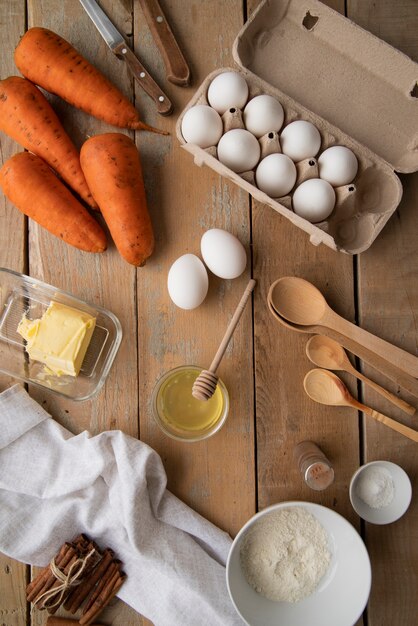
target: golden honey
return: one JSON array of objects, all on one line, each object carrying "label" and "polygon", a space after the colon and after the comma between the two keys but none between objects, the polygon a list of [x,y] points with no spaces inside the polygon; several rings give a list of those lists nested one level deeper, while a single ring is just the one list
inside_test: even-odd
[{"label": "golden honey", "polygon": [[166,434],[178,439],[194,441],[208,437],[219,429],[226,417],[229,405],[227,390],[220,380],[214,394],[208,401],[202,401],[195,399],[192,395],[193,383],[203,369],[195,366],[184,366],[174,369],[167,373],[159,382],[154,392],[153,405],[155,418]]}]

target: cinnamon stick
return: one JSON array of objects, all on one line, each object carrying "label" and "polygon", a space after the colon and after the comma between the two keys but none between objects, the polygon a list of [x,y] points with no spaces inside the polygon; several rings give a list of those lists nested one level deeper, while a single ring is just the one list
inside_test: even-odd
[{"label": "cinnamon stick", "polygon": [[[66,618],[58,617],[48,617],[46,624],[46,626],[73,626],[77,625],[78,626],[78,621],[76,620]],[[89,626],[100,626],[97,624],[92,624]]]},{"label": "cinnamon stick", "polygon": [[[97,553],[96,549],[97,545],[92,541],[90,541],[84,534],[81,541],[78,544],[78,551],[75,557],[64,570],[64,574],[68,574],[73,563],[80,558],[84,558],[94,550],[94,553],[89,558],[80,578],[80,582],[85,579],[101,557],[101,554]],[[62,602],[58,605],[49,607],[47,605],[47,609],[50,614],[55,614]],[[72,588],[69,588],[63,598],[64,602],[72,591]],[[58,581],[50,588],[58,587],[60,583]],[[44,609],[47,603],[43,603],[43,607]]]},{"label": "cinnamon stick", "polygon": [[126,579],[126,573],[118,571],[112,578],[108,585],[103,590],[101,594],[87,612],[80,618],[79,622],[80,626],[91,626],[92,622],[101,611],[106,607],[116,594]]},{"label": "cinnamon stick", "polygon": [[[44,583],[50,572],[49,564],[41,570],[32,580],[26,587],[26,595],[29,602],[29,596],[37,585],[40,585],[41,581],[43,581],[42,584]],[[60,562],[66,551],[70,545],[68,542],[62,545],[58,554],[55,558],[57,563]]]},{"label": "cinnamon stick", "polygon": [[[32,602],[43,593],[52,586],[56,579],[51,570],[49,564],[33,582],[34,584],[31,590],[27,595],[27,601]],[[56,561],[57,567],[64,568],[74,555],[75,551],[72,545],[67,543],[62,547],[63,553],[60,550],[59,556]]]},{"label": "cinnamon stick", "polygon": [[[34,598],[38,596],[44,585],[49,579],[49,587],[55,579],[51,572],[49,564],[27,585],[26,589],[27,601],[32,602]],[[55,562],[58,567],[65,566],[66,563],[63,564],[63,560],[71,546],[74,550],[87,539],[86,535],[80,534],[74,539],[72,543],[67,542],[63,544],[55,558]]]},{"label": "cinnamon stick", "polygon": [[[75,562],[79,558],[77,553],[75,551],[74,554],[65,566],[60,568],[64,575],[67,575],[70,569]],[[49,607],[48,606],[47,603],[51,601],[49,598],[46,600],[42,599],[42,601],[36,606],[41,610]],[[54,577],[54,581],[52,585],[47,590],[52,590],[56,588],[62,584],[61,582]],[[36,599],[34,602],[36,603]]]},{"label": "cinnamon stick", "polygon": [[[83,586],[90,578],[91,573],[101,560],[102,560],[103,556],[98,547],[93,540],[87,545],[80,556],[86,558],[90,555],[83,571],[79,584],[72,589],[69,590],[64,602],[64,606],[67,610],[71,607],[73,600],[77,597],[82,597],[83,590]],[[72,612],[74,613],[78,607]],[[93,554],[90,553],[94,550]]]},{"label": "cinnamon stick", "polygon": [[113,559],[114,553],[109,547],[103,551],[102,558],[89,577],[85,578],[80,585],[73,590],[64,603],[64,608],[73,614],[78,610],[91,591],[107,569]]},{"label": "cinnamon stick", "polygon": [[96,587],[88,598],[86,603],[81,614],[85,614],[100,595],[104,589],[108,587],[115,576],[119,575],[120,565],[121,567],[121,562],[117,560],[113,560],[99,582]]}]

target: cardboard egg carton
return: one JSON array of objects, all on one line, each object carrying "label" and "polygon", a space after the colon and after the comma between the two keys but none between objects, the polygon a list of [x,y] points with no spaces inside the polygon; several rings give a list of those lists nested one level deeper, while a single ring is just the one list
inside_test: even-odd
[{"label": "cardboard egg carton", "polygon": [[[197,165],[207,165],[245,190],[258,200],[268,205],[309,234],[310,241],[315,245],[322,243],[335,250],[355,255],[368,249],[396,209],[402,197],[402,185],[395,172],[412,172],[418,170],[418,65],[402,53],[364,30],[317,0],[264,0],[238,34],[233,46],[233,56],[239,68],[221,68],[208,75],[178,119],[177,136],[183,148],[192,154]],[[257,188],[254,182],[254,171],[237,174],[217,160],[216,147],[205,149],[186,143],[180,131],[184,113],[195,104],[207,104],[207,89],[216,75],[232,69],[243,74],[249,86],[249,99],[260,94],[270,94],[282,104],[285,114],[283,128],[291,122],[300,119],[312,122],[321,133],[322,143],[319,155],[331,145],[344,145],[353,151],[359,161],[359,170],[352,184],[336,190],[336,207],[328,219],[320,224],[312,224],[292,211],[291,196],[273,199]],[[305,163],[298,171],[296,186],[306,177],[310,177],[309,168]]]}]

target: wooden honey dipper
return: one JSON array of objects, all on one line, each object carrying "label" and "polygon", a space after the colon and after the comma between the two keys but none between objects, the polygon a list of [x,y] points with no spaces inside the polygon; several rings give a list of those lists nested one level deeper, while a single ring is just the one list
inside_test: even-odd
[{"label": "wooden honey dipper", "polygon": [[248,300],[257,282],[252,278],[248,284],[235,311],[213,360],[208,370],[203,370],[194,382],[192,389],[192,394],[194,398],[203,401],[209,400],[215,392],[217,385],[218,377],[215,373],[222,359],[234,331],[239,321]]}]

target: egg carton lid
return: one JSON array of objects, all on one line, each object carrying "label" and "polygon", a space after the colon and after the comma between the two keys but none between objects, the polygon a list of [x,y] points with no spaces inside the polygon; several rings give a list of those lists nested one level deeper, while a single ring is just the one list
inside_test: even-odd
[{"label": "egg carton lid", "polygon": [[418,65],[407,56],[317,0],[264,0],[254,12],[239,33],[233,45],[233,57],[245,72],[258,76],[369,148],[393,166],[397,172],[412,172],[418,170]]}]

